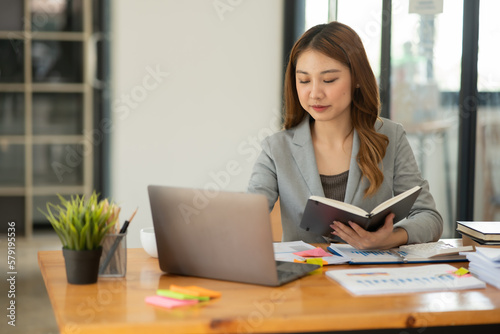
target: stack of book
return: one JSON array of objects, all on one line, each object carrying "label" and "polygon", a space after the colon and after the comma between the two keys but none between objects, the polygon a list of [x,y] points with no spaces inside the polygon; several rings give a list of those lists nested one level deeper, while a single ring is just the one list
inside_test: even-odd
[{"label": "stack of book", "polygon": [[469,271],[475,276],[481,280],[500,289],[500,248],[476,247],[476,252],[470,252],[464,253],[469,261]]},{"label": "stack of book", "polygon": [[463,241],[463,245],[485,246],[490,247],[500,247],[500,222],[492,222],[470,221],[457,221],[457,230],[462,236]]}]

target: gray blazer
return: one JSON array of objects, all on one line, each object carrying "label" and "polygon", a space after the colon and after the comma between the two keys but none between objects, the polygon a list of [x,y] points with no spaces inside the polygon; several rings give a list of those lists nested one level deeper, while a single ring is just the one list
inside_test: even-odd
[{"label": "gray blazer", "polygon": [[[323,190],[316,163],[310,129],[310,119],[308,115],[299,125],[291,129],[282,131],[266,138],[261,142],[262,150],[256,162],[249,183],[248,192],[265,194],[268,199],[270,212],[279,196],[280,200],[283,233],[282,241],[304,240],[304,242],[317,243],[325,242],[323,236],[302,230],[299,226],[307,200],[311,195],[324,196]],[[372,197],[364,197],[364,192],[367,187],[367,180],[362,178],[362,174],[356,160],[359,149],[359,136],[354,130],[351,160],[344,202],[358,206],[369,212],[380,203],[417,185],[421,186],[422,190],[413,207],[408,218],[401,221],[394,226],[406,229],[409,237],[408,243],[415,243],[435,241],[440,238],[443,228],[443,219],[436,209],[434,200],[429,191],[428,182],[422,178],[413,153],[402,126],[385,118],[383,122],[377,121],[375,129],[389,137],[389,144],[382,162],[384,182]]]}]

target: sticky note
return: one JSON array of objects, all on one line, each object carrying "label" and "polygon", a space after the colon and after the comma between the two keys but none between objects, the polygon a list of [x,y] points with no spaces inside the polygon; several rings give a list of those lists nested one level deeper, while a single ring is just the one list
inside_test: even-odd
[{"label": "sticky note", "polygon": [[462,267],[457,270],[453,272],[452,273],[456,276],[464,276],[470,273],[466,268],[465,268]]},{"label": "sticky note", "polygon": [[196,290],[197,289],[190,289],[189,287],[185,287],[172,284],[170,286],[170,291],[195,296],[204,296],[201,292]]},{"label": "sticky note", "polygon": [[177,292],[165,289],[158,289],[157,291],[157,295],[165,297],[167,297],[180,300],[198,300],[205,301],[210,299],[210,297],[206,296],[196,296],[188,294],[182,293]]},{"label": "sticky note", "polygon": [[328,264],[321,258],[308,258],[305,263],[321,265],[319,266],[321,267],[309,273],[310,275],[315,274],[321,274],[322,272],[322,268],[324,264]]},{"label": "sticky note", "polygon": [[308,250],[292,253],[295,255],[297,255],[303,257],[320,257],[333,256],[332,254],[327,252],[320,247],[316,247],[315,249]]},{"label": "sticky note", "polygon": [[190,300],[181,300],[164,297],[156,295],[152,296],[149,296],[145,298],[145,302],[149,304],[166,308],[173,308],[188,305],[198,304],[198,300],[194,299]]},{"label": "sticky note", "polygon": [[195,286],[188,286],[184,288],[191,290],[189,291],[196,291],[200,293],[200,295],[204,296],[208,296],[213,298],[217,298],[222,296],[221,292],[201,287]]},{"label": "sticky note", "polygon": [[326,261],[322,260],[324,259],[318,258],[308,258],[307,260],[306,258],[306,263],[315,264],[322,266],[324,265]]}]

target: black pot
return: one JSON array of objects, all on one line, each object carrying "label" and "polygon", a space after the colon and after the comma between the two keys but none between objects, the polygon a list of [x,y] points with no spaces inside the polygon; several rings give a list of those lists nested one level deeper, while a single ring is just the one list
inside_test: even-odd
[{"label": "black pot", "polygon": [[72,250],[63,248],[63,255],[65,260],[65,264],[68,284],[92,284],[97,282],[98,276],[99,263],[102,252],[102,246],[94,250]]}]

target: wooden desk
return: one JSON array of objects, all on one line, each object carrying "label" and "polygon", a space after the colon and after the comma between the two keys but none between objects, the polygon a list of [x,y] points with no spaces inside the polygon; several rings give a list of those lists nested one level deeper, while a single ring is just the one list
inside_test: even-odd
[{"label": "wooden desk", "polygon": [[[99,279],[97,284],[80,286],[67,284],[62,251],[43,251],[38,253],[39,264],[61,333],[155,333],[219,333],[298,332],[406,328],[426,329],[425,334],[430,333],[429,327],[440,326],[486,324],[500,324],[500,290],[490,286],[485,289],[475,290],[419,293],[385,296],[354,297],[334,281],[321,274],[311,275],[281,287],[275,288],[198,278],[162,274],[158,267],[157,259],[151,258],[141,249],[128,249],[128,271],[125,279]],[[155,293],[158,288],[167,289],[170,284],[187,285],[197,285],[222,292],[222,297],[199,305],[168,310],[146,304],[144,298]],[[325,267],[323,270],[348,267],[347,265]],[[457,268],[468,263],[456,263]]]}]

